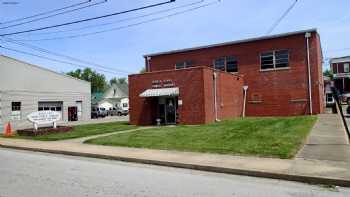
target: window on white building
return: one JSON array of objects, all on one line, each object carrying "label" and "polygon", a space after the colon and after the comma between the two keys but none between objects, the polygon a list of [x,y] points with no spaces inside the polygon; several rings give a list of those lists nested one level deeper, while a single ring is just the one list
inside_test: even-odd
[{"label": "window on white building", "polygon": [[11,119],[14,120],[21,120],[21,102],[12,102],[11,105]]}]

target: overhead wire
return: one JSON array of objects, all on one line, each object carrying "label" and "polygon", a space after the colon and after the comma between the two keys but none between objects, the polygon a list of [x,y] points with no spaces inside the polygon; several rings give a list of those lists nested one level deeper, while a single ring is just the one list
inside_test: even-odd
[{"label": "overhead wire", "polygon": [[59,11],[64,10],[66,9],[75,7],[86,4],[91,2],[93,0],[87,0],[89,1],[85,1],[78,3],[74,4],[60,8],[44,12],[40,13],[25,17],[15,19],[6,21],[4,22],[0,22],[0,25],[12,23],[19,21],[22,21],[27,19],[34,18],[40,16],[45,15]]},{"label": "overhead wire", "polygon": [[16,41],[14,41],[10,38],[3,38],[2,40],[6,42],[12,43],[18,45],[26,47],[31,49],[34,50],[48,54],[53,55],[57,57],[62,57],[69,60],[81,63],[95,66],[100,68],[117,72],[130,74],[130,72],[121,69],[113,68],[105,66],[92,62],[84,60],[70,56],[63,54],[55,52],[45,49],[41,47],[36,46],[29,44]]},{"label": "overhead wire", "polygon": [[[86,65],[76,64],[71,62],[60,60],[54,58],[48,57],[41,55],[39,55],[24,51],[7,47],[1,46],[0,47],[1,48],[10,51],[17,52],[15,53],[20,53],[22,54],[31,56],[40,58],[59,63],[67,64],[73,66],[81,68],[88,68],[90,67]],[[114,72],[102,69],[96,68],[95,69],[95,70],[106,73],[113,74],[119,74],[122,72]]]},{"label": "overhead wire", "polygon": [[273,24],[268,30],[266,33],[267,35],[271,34],[271,33],[281,22],[289,13],[295,6],[298,2],[298,0],[294,0],[294,3],[284,12],[280,18],[277,18],[279,19],[275,22]]},{"label": "overhead wire", "polygon": [[74,28],[66,30],[62,30],[47,32],[37,32],[33,33],[25,34],[25,36],[30,36],[54,34],[60,33],[71,32],[87,29],[105,26],[111,25],[124,22],[138,19],[159,14],[166,13],[175,10],[188,7],[199,4],[200,4],[206,1],[205,0],[202,0],[198,1],[190,3],[175,7],[158,11],[152,12],[147,14],[139,15],[137,16],[124,18],[116,21],[106,23],[102,23],[93,25],[83,26],[85,27]]},{"label": "overhead wire", "polygon": [[74,12],[88,8],[96,6],[102,4],[106,3],[109,0],[101,0],[103,1],[96,2],[96,3],[81,7],[80,7],[73,9],[65,11],[50,15],[44,17],[38,18],[31,20],[6,26],[4,27],[0,27],[0,30],[5,29],[12,28],[10,27],[15,27],[31,23],[39,21],[50,18],[57,16],[66,14]]},{"label": "overhead wire", "polygon": [[1,34],[0,35],[1,36],[5,36],[14,35],[32,32],[44,30],[54,28],[71,25],[81,23],[95,20],[105,18],[114,16],[128,13],[146,9],[156,7],[167,4],[172,3],[173,3],[177,0],[170,0],[168,1],[149,5],[136,8],[124,11],[114,13],[100,16],[78,20],[70,22],[63,23],[54,25],[37,28],[26,30],[18,31],[9,33]]},{"label": "overhead wire", "polygon": [[65,39],[69,39],[83,37],[109,32],[114,31],[116,31],[128,28],[145,24],[170,18],[171,17],[183,14],[197,10],[206,7],[216,4],[221,1],[214,0],[216,1],[212,2],[188,9],[170,14],[165,16],[157,17],[139,22],[113,28],[104,30],[86,33],[72,35],[55,37],[50,38],[36,39],[12,39],[15,41],[34,42],[41,41],[60,40]]}]

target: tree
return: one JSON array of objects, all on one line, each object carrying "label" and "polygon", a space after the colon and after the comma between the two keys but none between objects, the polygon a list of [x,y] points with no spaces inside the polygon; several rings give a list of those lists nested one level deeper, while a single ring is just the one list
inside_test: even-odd
[{"label": "tree", "polygon": [[117,78],[115,77],[111,79],[110,80],[110,84],[109,82],[110,85],[117,84],[126,84],[127,83],[127,79],[125,77],[121,78]]},{"label": "tree", "polygon": [[327,69],[323,72],[323,75],[330,78],[331,79],[333,79],[333,72],[331,70]]},{"label": "tree", "polygon": [[144,66],[140,71],[139,73],[142,74],[146,72],[146,68]]},{"label": "tree", "polygon": [[66,74],[76,78],[87,81],[91,83],[91,92],[93,93],[100,92],[104,92],[108,86],[107,82],[106,81],[106,77],[102,74],[97,73],[97,72],[92,70],[89,68],[85,68],[84,70],[78,69],[74,71],[69,72]]}]

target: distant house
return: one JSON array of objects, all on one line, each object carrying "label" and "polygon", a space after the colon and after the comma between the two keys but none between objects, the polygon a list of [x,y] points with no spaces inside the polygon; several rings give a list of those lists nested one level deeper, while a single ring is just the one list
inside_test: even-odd
[{"label": "distant house", "polygon": [[345,93],[350,92],[350,56],[348,56],[344,57],[332,58],[330,61],[330,66],[333,73],[334,74],[333,79],[335,87],[340,93]]},{"label": "distant house", "polygon": [[97,103],[98,107],[104,108],[108,110],[109,109],[119,107],[123,107],[122,104],[123,102],[123,105],[128,105],[128,84],[126,83],[122,84],[114,84],[104,93],[102,97]]}]

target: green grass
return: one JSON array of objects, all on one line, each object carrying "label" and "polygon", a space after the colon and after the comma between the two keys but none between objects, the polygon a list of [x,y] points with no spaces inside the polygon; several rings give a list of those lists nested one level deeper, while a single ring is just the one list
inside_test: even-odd
[{"label": "green grass", "polygon": [[294,156],[304,142],[315,122],[318,117],[312,116],[304,116],[300,117],[266,118],[253,118],[229,120],[214,124],[195,126],[164,127],[129,133],[117,134],[106,137],[99,138],[86,141],[86,143],[106,145],[156,149],[201,152],[225,154],[244,155],[250,155],[285,158],[290,158]]},{"label": "green grass", "polygon": [[84,125],[74,126],[72,131],[65,133],[61,133],[45,135],[32,137],[22,136],[15,136],[15,138],[30,139],[34,140],[47,141],[55,141],[69,139],[77,138],[95,135],[114,132],[127,130],[136,128],[136,126],[128,125],[128,123],[124,122],[113,122],[111,123],[106,123],[94,124]]}]

